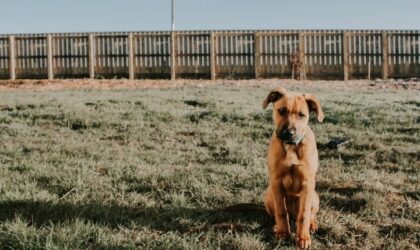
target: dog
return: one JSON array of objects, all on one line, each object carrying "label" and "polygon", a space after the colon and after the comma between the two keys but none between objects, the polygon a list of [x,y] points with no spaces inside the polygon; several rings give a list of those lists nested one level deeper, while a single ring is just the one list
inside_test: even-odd
[{"label": "dog", "polygon": [[318,121],[322,122],[324,115],[318,98],[314,95],[293,93],[281,87],[271,91],[263,102],[263,109],[273,102],[273,119],[275,127],[270,143],[267,157],[269,180],[268,187],[264,197],[264,204],[266,211],[274,220],[274,233],[276,239],[288,239],[291,235],[289,219],[296,218],[296,244],[302,249],[308,249],[311,244],[310,232],[315,232],[317,228],[316,215],[319,209],[319,198],[315,190],[315,177],[318,167],[318,155],[314,133],[308,125],[310,112],[315,112]]}]

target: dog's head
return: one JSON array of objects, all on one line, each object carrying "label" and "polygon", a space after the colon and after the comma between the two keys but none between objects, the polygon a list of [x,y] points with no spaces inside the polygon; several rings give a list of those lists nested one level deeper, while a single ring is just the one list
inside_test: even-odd
[{"label": "dog's head", "polygon": [[319,101],[316,96],[309,94],[288,93],[286,89],[280,87],[271,91],[263,103],[263,108],[267,107],[269,103],[273,103],[273,118],[276,129],[276,136],[286,144],[298,144],[304,136],[309,119],[309,113],[312,111],[316,113],[318,121],[322,122],[324,115]]}]

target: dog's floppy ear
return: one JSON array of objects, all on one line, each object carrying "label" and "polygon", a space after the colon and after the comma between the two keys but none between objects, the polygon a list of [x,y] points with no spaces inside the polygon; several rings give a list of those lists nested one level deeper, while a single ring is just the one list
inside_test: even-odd
[{"label": "dog's floppy ear", "polygon": [[280,87],[271,91],[263,102],[262,107],[265,109],[267,107],[269,103],[273,103],[282,98],[287,92],[287,90],[281,87]]},{"label": "dog's floppy ear", "polygon": [[317,97],[313,95],[309,94],[305,94],[302,96],[304,96],[308,106],[309,110],[309,111],[313,111],[317,114],[317,118],[319,122],[322,122],[324,118],[324,114],[322,110],[321,105]]}]

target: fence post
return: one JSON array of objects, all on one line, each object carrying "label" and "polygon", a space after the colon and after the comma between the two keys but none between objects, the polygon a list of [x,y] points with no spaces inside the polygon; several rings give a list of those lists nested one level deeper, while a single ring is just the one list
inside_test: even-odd
[{"label": "fence post", "polygon": [[212,31],[211,30],[210,37],[210,54],[211,80],[216,80],[217,76],[217,68],[216,64],[217,60],[216,58],[217,48],[217,38],[216,34]]},{"label": "fence post", "polygon": [[54,65],[53,64],[53,59],[52,36],[53,35],[49,34],[47,36],[47,56],[48,74],[48,80],[53,80],[54,76],[54,73],[53,69]]},{"label": "fence post", "polygon": [[11,80],[15,80],[16,78],[16,64],[15,47],[15,37],[13,36],[9,36],[9,68],[10,78]]},{"label": "fence post", "polygon": [[301,63],[300,74],[300,80],[306,80],[306,69],[305,50],[305,33],[303,32],[299,32],[298,37],[299,35],[299,58]]},{"label": "fence post", "polygon": [[171,80],[175,80],[176,78],[176,59],[177,55],[176,46],[176,37],[175,32],[171,32]]},{"label": "fence post", "polygon": [[255,78],[258,79],[260,78],[261,68],[260,62],[261,56],[261,35],[259,32],[255,32],[254,35],[254,60],[255,74]]},{"label": "fence post", "polygon": [[131,33],[129,33],[128,38],[128,63],[129,75],[129,79],[132,80],[134,79],[134,57],[133,40],[133,34]]},{"label": "fence post", "polygon": [[349,33],[347,32],[342,32],[342,59],[344,75],[344,79],[345,81],[349,80]]},{"label": "fence post", "polygon": [[95,39],[93,34],[91,32],[89,35],[89,77],[92,79],[96,78],[95,77],[95,52],[94,47]]},{"label": "fence post", "polygon": [[385,32],[382,32],[382,59],[383,73],[383,79],[387,79],[389,74],[388,70],[389,68],[389,56],[388,58],[389,52],[389,47],[388,40],[389,34]]}]

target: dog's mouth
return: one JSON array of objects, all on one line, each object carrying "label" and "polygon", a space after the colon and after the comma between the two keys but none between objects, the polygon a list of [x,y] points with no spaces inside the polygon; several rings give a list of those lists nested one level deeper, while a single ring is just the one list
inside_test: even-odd
[{"label": "dog's mouth", "polygon": [[300,143],[300,142],[299,140],[292,138],[294,139],[289,139],[279,138],[283,143],[291,145],[296,145]]},{"label": "dog's mouth", "polygon": [[290,134],[290,132],[283,130],[279,129],[276,131],[276,135],[283,143],[291,145],[298,145],[302,140],[304,136],[304,133],[303,135],[297,134]]}]

